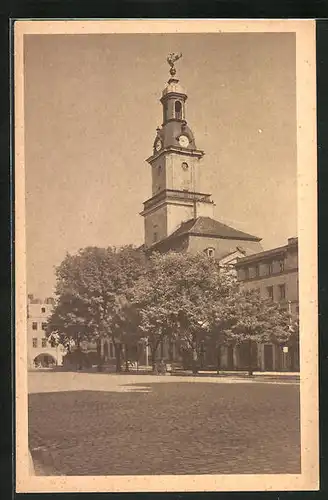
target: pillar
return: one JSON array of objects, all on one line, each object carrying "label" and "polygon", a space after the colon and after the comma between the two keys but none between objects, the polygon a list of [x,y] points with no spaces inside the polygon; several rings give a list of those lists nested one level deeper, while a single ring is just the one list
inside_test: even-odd
[{"label": "pillar", "polygon": [[238,369],[239,361],[239,359],[238,346],[234,346],[233,349],[233,367],[234,369]]},{"label": "pillar", "polygon": [[259,346],[259,350],[260,362],[259,366],[261,371],[265,371],[265,365],[264,348],[264,344],[260,344]]}]

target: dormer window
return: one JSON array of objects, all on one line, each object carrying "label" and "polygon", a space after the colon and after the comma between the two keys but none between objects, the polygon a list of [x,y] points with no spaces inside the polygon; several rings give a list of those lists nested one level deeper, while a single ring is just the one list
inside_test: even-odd
[{"label": "dormer window", "polygon": [[208,247],[210,248],[205,249],[205,253],[206,253],[208,257],[214,257],[215,255],[215,249],[212,247]]},{"label": "dormer window", "polygon": [[182,118],[182,106],[180,101],[176,101],[175,104],[175,118],[181,120]]}]

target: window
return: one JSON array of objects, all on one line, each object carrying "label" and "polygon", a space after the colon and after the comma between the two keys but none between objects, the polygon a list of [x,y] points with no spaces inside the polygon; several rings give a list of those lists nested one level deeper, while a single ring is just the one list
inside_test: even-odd
[{"label": "window", "polygon": [[46,330],[47,326],[47,323],[46,322],[42,322],[42,330]]},{"label": "window", "polygon": [[205,251],[208,257],[214,257],[215,251],[215,249],[213,248],[207,248]]},{"label": "window", "polygon": [[38,328],[37,322],[33,322],[32,324],[32,328],[33,330],[37,330]]},{"label": "window", "polygon": [[249,278],[249,269],[247,268],[245,268],[244,271],[245,280],[248,280]]},{"label": "window", "polygon": [[33,338],[32,341],[33,348],[37,348],[38,346],[38,340],[37,338]]},{"label": "window", "polygon": [[280,300],[284,300],[286,297],[286,293],[285,284],[281,284],[283,285],[279,285],[279,296]]},{"label": "window", "polygon": [[260,276],[260,270],[259,265],[256,265],[255,268],[255,276],[258,277]]},{"label": "window", "polygon": [[273,272],[273,266],[271,262],[269,263],[268,264],[268,273],[270,276]]},{"label": "window", "polygon": [[109,352],[110,358],[113,358],[114,356],[114,352],[113,345],[111,342],[109,345]]},{"label": "window", "polygon": [[45,313],[46,311],[45,307],[42,307],[41,310],[42,313]]},{"label": "window", "polygon": [[189,167],[188,163],[184,162],[182,162],[181,166],[184,171],[187,171]]},{"label": "window", "polygon": [[46,338],[42,338],[42,348],[46,348],[47,346],[47,339]]},{"label": "window", "polygon": [[280,261],[279,262],[279,268],[280,272],[283,272],[284,270],[284,261],[282,260]]},{"label": "window", "polygon": [[154,232],[153,237],[153,242],[157,242],[158,238],[158,233],[156,232]]},{"label": "window", "polygon": [[178,119],[182,119],[182,106],[180,101],[176,101],[175,104],[175,118]]},{"label": "window", "polygon": [[274,296],[273,295],[273,286],[268,286],[270,287],[267,287],[268,298],[271,300],[273,300]]}]

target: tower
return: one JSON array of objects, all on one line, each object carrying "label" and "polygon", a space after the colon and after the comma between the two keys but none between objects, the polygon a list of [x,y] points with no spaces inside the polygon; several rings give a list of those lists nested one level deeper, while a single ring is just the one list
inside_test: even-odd
[{"label": "tower", "polygon": [[204,166],[202,160],[205,152],[197,148],[193,133],[187,122],[186,115],[186,107],[187,95],[181,86],[176,74],[175,63],[182,55],[170,54],[167,60],[170,66],[170,77],[160,99],[163,111],[163,121],[161,127],[157,128],[151,156],[147,160],[151,168],[152,182],[152,190],[151,197],[145,201],[143,211],[145,236],[144,247],[146,251],[187,251],[193,253],[206,252],[208,256],[217,258],[223,266],[231,266],[239,258],[261,251],[260,238],[228,226],[214,219],[214,205],[210,194],[200,192],[200,174]]},{"label": "tower", "polygon": [[170,66],[170,77],[160,99],[163,110],[163,121],[161,127],[157,127],[152,154],[147,160],[151,167],[152,183],[152,196],[144,204],[144,209],[141,213],[144,217],[145,239],[145,247],[148,248],[172,234],[183,222],[201,216],[213,217],[213,205],[210,194],[201,193],[199,188],[200,182],[200,174],[204,152],[196,147],[194,135],[187,123],[186,116],[186,106],[187,96],[180,84],[176,74],[175,61],[179,59],[182,55],[171,54],[167,59]]}]

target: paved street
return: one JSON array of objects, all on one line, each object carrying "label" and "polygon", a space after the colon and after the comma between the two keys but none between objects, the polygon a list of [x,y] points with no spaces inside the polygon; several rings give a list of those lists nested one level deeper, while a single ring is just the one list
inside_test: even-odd
[{"label": "paved street", "polygon": [[235,380],[231,377],[219,378],[170,377],[73,373],[31,372],[29,376],[29,444],[37,474],[58,475],[114,475],[159,474],[300,473],[299,388],[297,382]]}]

